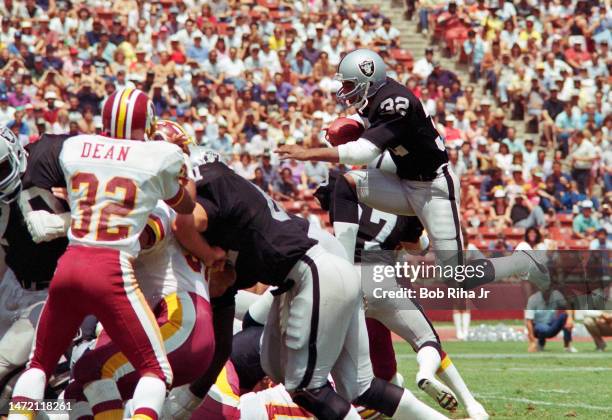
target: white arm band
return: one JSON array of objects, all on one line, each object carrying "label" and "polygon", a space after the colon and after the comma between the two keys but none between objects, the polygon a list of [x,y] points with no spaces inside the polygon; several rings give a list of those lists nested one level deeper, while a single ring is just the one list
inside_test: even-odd
[{"label": "white arm band", "polygon": [[370,162],[383,152],[372,142],[363,138],[359,138],[358,140],[341,145],[338,146],[339,162],[343,164],[354,165],[364,165]]}]

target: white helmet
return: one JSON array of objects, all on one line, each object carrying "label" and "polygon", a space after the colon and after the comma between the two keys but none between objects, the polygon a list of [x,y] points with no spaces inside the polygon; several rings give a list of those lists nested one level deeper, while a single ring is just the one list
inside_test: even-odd
[{"label": "white helmet", "polygon": [[9,203],[15,200],[18,196],[21,189],[21,178],[26,169],[27,164],[26,153],[19,140],[12,130],[5,126],[0,126],[0,201],[4,203]]}]

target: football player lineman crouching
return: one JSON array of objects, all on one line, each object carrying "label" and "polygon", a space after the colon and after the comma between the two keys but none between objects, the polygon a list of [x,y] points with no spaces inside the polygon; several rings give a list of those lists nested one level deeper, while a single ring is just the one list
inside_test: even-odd
[{"label": "football player lineman crouching", "polygon": [[[344,259],[333,254],[308,235],[309,222],[287,214],[263,192],[220,162],[208,162],[196,168],[200,176],[196,181],[198,205],[194,214],[177,219],[177,237],[194,255],[199,256],[198,242],[202,234],[211,245],[220,246],[235,258],[236,282],[232,289],[247,288],[253,285],[253,277],[269,285],[278,287],[262,336],[261,365],[273,381],[284,384],[293,401],[319,418],[330,420],[348,418],[358,419],[359,415],[351,405],[353,401],[396,418],[409,419],[431,419],[446,418],[414,397],[410,391],[373,377],[369,354],[365,323],[361,304],[359,279],[354,267]],[[204,396],[209,389],[193,385],[174,401],[183,414],[173,413],[182,419],[202,402],[197,394]],[[214,375],[213,384],[227,359],[228,353]],[[190,232],[184,226],[191,226],[191,235],[180,237],[178,231]],[[335,379],[336,389],[332,388],[328,380],[330,372]]]},{"label": "football player lineman crouching", "polygon": [[[377,53],[363,48],[345,54],[339,65],[336,79],[343,84],[336,94],[342,104],[355,107],[358,112],[351,117],[365,128],[359,139],[334,147],[308,148],[298,145],[282,145],[276,151],[284,159],[323,161],[353,165],[366,165],[388,151],[394,163],[394,172],[376,168],[352,171],[340,178],[336,185],[336,198],[354,202],[361,202],[375,209],[396,215],[417,216],[427,231],[438,263],[443,266],[464,264],[464,258],[459,209],[460,193],[459,182],[448,164],[449,160],[443,141],[432,118],[412,91],[386,75],[386,64]],[[510,256],[491,259],[473,260],[470,264],[484,266],[485,276],[466,279],[463,283],[464,288],[473,288],[489,282],[525,272],[529,272],[529,280],[542,289],[547,289],[550,281],[546,267],[531,253],[520,251]],[[334,225],[335,234],[345,246],[348,255],[353,255],[358,226],[358,209],[356,204],[338,213]]]}]

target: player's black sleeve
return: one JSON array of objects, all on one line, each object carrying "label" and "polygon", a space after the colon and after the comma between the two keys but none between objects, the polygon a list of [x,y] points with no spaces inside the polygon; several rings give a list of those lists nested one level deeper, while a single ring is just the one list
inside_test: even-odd
[{"label": "player's black sleeve", "polygon": [[360,136],[370,141],[380,149],[383,150],[390,148],[396,147],[406,131],[406,124],[404,116],[397,115],[389,119],[381,120],[370,127]]},{"label": "player's black sleeve", "polygon": [[199,171],[203,179],[196,182],[196,187],[197,195],[196,200],[206,211],[209,225],[214,224],[216,220],[226,217],[228,214],[228,209],[232,196],[233,185],[229,182],[230,174],[228,171],[232,171],[226,165],[217,162],[203,164],[199,166]]},{"label": "player's black sleeve", "polygon": [[219,216],[220,210],[218,205],[212,200],[208,198],[202,197],[198,195],[196,198],[197,203],[198,203],[203,207],[207,214],[208,224],[213,224]]},{"label": "player's black sleeve", "polygon": [[59,158],[64,142],[70,136],[66,135],[58,135],[44,134],[39,141],[27,146],[28,155],[28,167],[22,181],[25,189],[35,186],[45,189],[49,189],[53,187],[66,187],[66,181],[60,163]]}]

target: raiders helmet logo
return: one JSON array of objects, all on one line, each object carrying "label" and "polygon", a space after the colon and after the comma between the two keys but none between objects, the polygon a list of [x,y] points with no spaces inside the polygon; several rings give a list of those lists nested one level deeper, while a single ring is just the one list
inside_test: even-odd
[{"label": "raiders helmet logo", "polygon": [[374,73],[375,69],[374,68],[374,64],[373,60],[365,60],[358,65],[361,72],[367,77],[371,77]]}]

